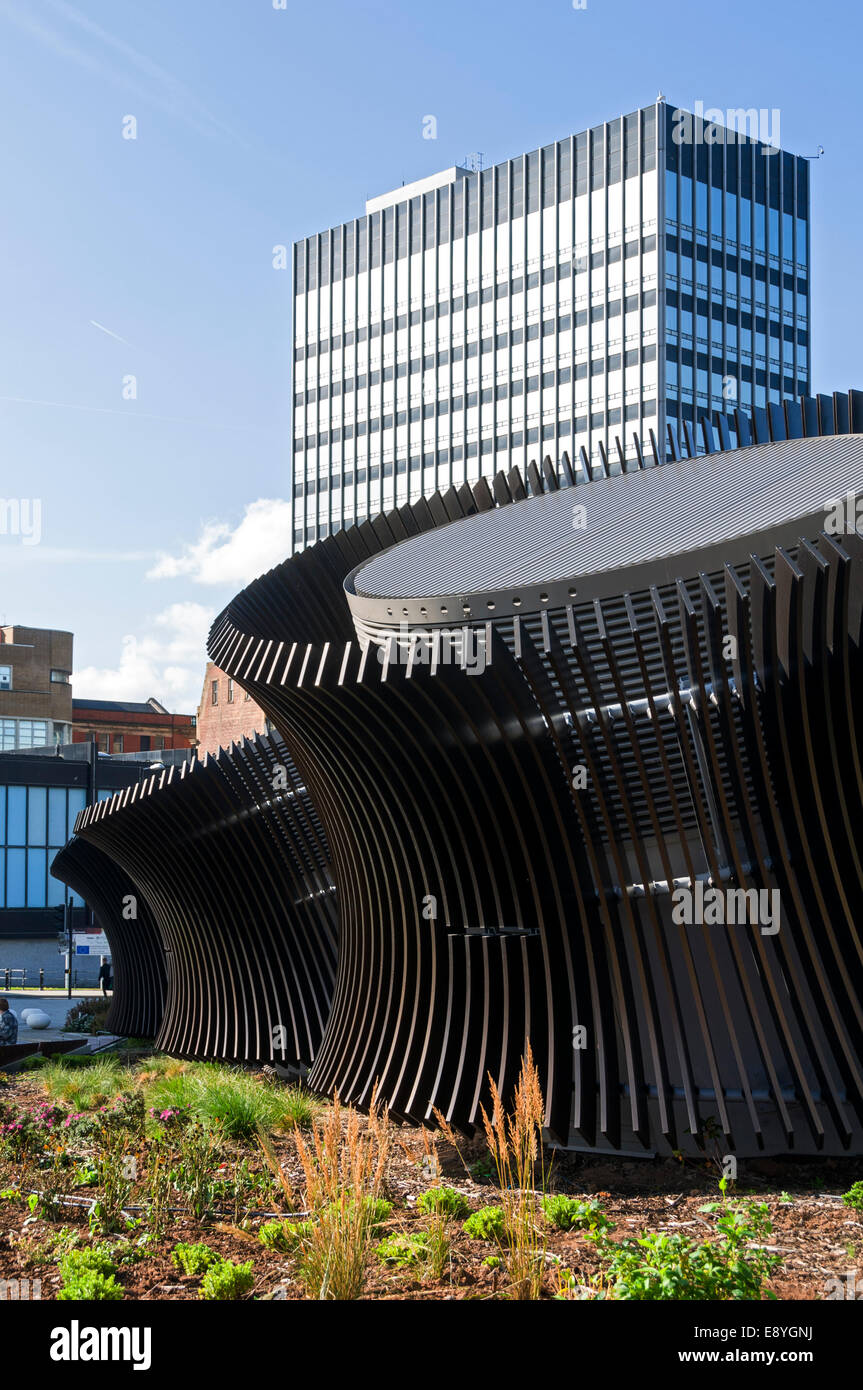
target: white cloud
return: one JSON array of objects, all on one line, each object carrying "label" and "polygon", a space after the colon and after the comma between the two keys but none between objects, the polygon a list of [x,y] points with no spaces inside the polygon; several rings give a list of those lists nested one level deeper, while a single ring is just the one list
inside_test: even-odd
[{"label": "white cloud", "polygon": [[291,510],[289,502],[279,499],[260,499],[247,506],[242,521],[233,529],[226,523],[213,521],[205,524],[197,541],[187,544],[179,556],[162,554],[147,574],[149,580],[190,576],[196,583],[243,586],[285,559],[291,551]]},{"label": "white cloud", "polygon": [[145,701],[153,695],[172,713],[195,713],[199,703],[206,661],[206,637],[215,612],[201,604],[188,601],[175,603],[153,617],[148,634],[141,637],[129,634],[122,638],[119,662],[116,667],[87,667],[74,671],[73,690],[75,698]]}]

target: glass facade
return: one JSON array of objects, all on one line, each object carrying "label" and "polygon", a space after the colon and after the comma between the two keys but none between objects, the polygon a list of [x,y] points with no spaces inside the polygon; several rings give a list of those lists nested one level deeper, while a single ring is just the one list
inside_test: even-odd
[{"label": "glass facade", "polygon": [[369,203],[365,216],[294,244],[293,549],[430,492],[540,458],[585,450],[595,469],[605,448],[620,468],[612,441],[622,438],[627,462],[650,448],[649,431],[664,439],[666,414],[674,422],[737,402],[761,404],[808,388],[808,165],[748,140],[709,146],[696,123],[690,146],[676,146],[671,135],[672,112],[662,102],[483,171],[457,168]]},{"label": "glass facade", "polygon": [[690,142],[675,143],[672,111],[667,109],[665,152],[665,417],[679,430],[684,421],[694,424],[717,411],[732,412],[738,404],[747,411],[809,392],[811,379],[809,348],[809,162],[721,127],[710,127],[709,144],[703,122],[693,118]]},{"label": "glass facade", "polygon": [[[11,785],[0,785],[0,908],[43,908],[62,904],[64,900],[64,884],[50,876],[49,867],[54,856],[73,833],[75,819],[86,803],[86,791],[82,788]],[[71,899],[75,906],[84,907],[83,899],[71,893]],[[113,792],[105,790],[98,793],[99,800],[109,797]]]}]

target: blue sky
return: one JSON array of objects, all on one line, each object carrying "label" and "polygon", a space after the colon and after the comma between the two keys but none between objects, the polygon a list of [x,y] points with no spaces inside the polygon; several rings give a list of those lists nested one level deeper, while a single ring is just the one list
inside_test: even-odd
[{"label": "blue sky", "polygon": [[[41,499],[41,543],[0,534],[0,621],[75,631],[77,695],[143,699],[154,694],[173,709],[194,709],[201,689],[206,625],[234,591],[289,550],[290,279],[272,265],[274,247],[361,213],[366,198],[453,164],[476,149],[495,162],[653,101],[660,88],[674,104],[780,109],[782,146],[797,153],[827,152],[813,168],[813,386],[828,391],[862,384],[860,230],[863,220],[862,148],[858,108],[862,20],[859,5],[775,0],[707,7],[652,0],[591,0],[579,11],[567,0],[305,4],[255,0],[0,0],[0,497]],[[437,140],[422,139],[425,115],[437,117]],[[122,138],[127,116],[137,121],[136,140]]]}]

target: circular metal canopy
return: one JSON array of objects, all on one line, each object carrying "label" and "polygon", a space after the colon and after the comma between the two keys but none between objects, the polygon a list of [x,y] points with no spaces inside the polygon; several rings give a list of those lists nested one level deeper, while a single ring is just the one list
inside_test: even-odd
[{"label": "circular metal canopy", "polygon": [[400,620],[431,624],[522,611],[576,598],[580,601],[638,589],[746,560],[750,554],[795,546],[801,536],[815,536],[827,526],[836,500],[842,499],[853,526],[853,506],[846,503],[848,492],[863,496],[863,434],[792,439],[689,459],[556,491],[471,516],[401,542],[353,569],[344,584],[356,623],[389,623]]}]

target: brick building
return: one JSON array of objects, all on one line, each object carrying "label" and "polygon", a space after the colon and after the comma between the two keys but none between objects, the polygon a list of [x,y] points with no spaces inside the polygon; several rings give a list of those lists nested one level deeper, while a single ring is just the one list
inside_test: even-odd
[{"label": "brick building", "polygon": [[135,702],[81,699],[72,699],[73,743],[96,741],[100,751],[115,754],[192,747],[196,741],[195,715],[169,713],[159,701],[151,697],[147,702]]},{"label": "brick building", "polygon": [[0,752],[67,743],[71,741],[73,720],[71,679],[74,635],[68,631],[39,629],[14,625],[0,626]]},{"label": "brick building", "polygon": [[197,717],[197,737],[200,752],[217,752],[220,747],[226,748],[243,738],[268,731],[269,725],[263,710],[229,677],[210,661],[206,669],[202,695]]}]

